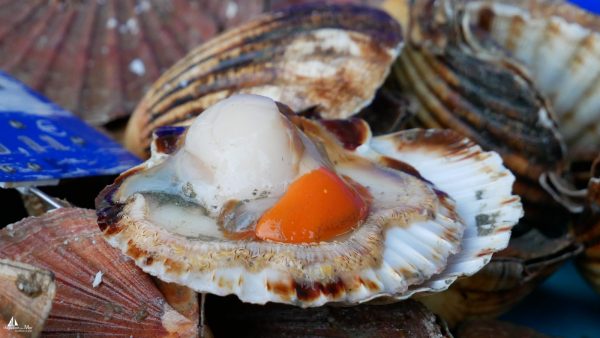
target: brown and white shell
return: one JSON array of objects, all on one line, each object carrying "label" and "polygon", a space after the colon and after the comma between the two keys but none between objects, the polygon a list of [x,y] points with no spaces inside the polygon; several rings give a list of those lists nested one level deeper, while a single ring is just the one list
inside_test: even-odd
[{"label": "brown and white shell", "polygon": [[[153,157],[145,163],[121,175],[114,184],[106,188],[97,198],[98,222],[109,243],[131,256],[141,268],[163,280],[187,285],[198,291],[221,295],[234,294],[244,301],[263,304],[269,301],[312,307],[331,302],[355,304],[379,297],[405,299],[419,292],[444,290],[460,276],[472,275],[488,263],[492,254],[507,245],[511,228],[523,214],[519,198],[511,194],[513,176],[502,166],[500,158],[494,153],[486,153],[473,143],[451,131],[413,130],[372,138],[367,124],[361,120],[316,122],[297,116],[290,118],[309,138],[322,145],[336,169],[371,190],[371,195],[382,199],[397,175],[404,180],[406,195],[389,204],[393,213],[369,215],[365,224],[342,240],[300,245],[177,234],[153,222],[148,210],[158,210],[163,202],[185,198],[176,194],[181,189],[159,188],[172,179],[152,180],[148,189],[132,195],[121,194],[121,186],[127,186],[128,179],[152,179],[152,168],[168,161],[177,151],[184,128],[168,128],[157,131],[157,137],[153,145]],[[425,211],[433,202],[417,202],[427,195],[419,186],[424,183],[435,191],[440,204],[435,210]],[[193,203],[177,203],[176,208],[194,208]],[[155,201],[153,192],[167,195]],[[386,230],[371,230],[386,223]],[[146,203],[155,203],[159,206],[151,207]],[[460,252],[454,250],[460,243]]]},{"label": "brown and white shell", "polygon": [[373,99],[376,90],[383,82],[402,45],[402,36],[400,27],[396,21],[384,12],[373,8],[355,5],[335,5],[309,4],[269,13],[215,38],[195,49],[167,71],[156,81],[138,105],[128,125],[125,143],[132,152],[144,156],[148,155],[152,131],[157,127],[171,125],[189,125],[191,120],[209,106],[235,93],[259,94],[287,104],[296,112],[314,108],[325,118],[345,118],[356,113]]},{"label": "brown and white shell", "polygon": [[61,106],[73,112],[92,124],[99,125],[129,115],[139,100],[161,73],[194,47],[206,41],[220,31],[238,24],[262,12],[266,2],[262,0],[225,1],[203,0],[186,0],[170,1],[164,0],[124,1],[115,0],[97,1],[30,1],[10,0],[3,2],[0,8],[0,68],[42,93]]},{"label": "brown and white shell", "polygon": [[[38,337],[50,312],[56,291],[56,285],[53,274],[49,271],[37,268],[31,265],[0,258],[0,336],[5,337]],[[7,325],[15,320],[19,329],[8,330]]]},{"label": "brown and white shell", "polygon": [[[502,58],[479,53],[468,45],[454,26],[455,15],[445,8],[446,1],[427,1],[412,5],[411,35],[394,66],[395,75],[399,82],[401,91],[410,94],[418,105],[415,124],[431,128],[450,128],[472,139],[486,149],[497,151],[510,169],[520,176],[536,182],[542,173],[557,169],[564,156],[565,148],[553,117],[552,109],[533,85],[527,74]],[[429,20],[433,17],[442,19]]]},{"label": "brown and white shell", "polygon": [[464,8],[460,19],[464,35],[470,44],[476,48],[494,53],[507,54],[522,63],[531,77],[535,85],[545,97],[549,99],[558,119],[560,131],[569,146],[577,150],[600,151],[600,17],[584,10],[564,0],[551,0],[501,1],[479,0],[468,1]]},{"label": "brown and white shell", "polygon": [[105,242],[97,228],[95,213],[89,210],[69,208],[52,211],[39,217],[31,217],[0,230],[0,258],[10,259],[33,265],[52,272],[55,278],[56,292],[50,313],[41,333],[51,335],[83,334],[87,335],[104,334],[143,336],[193,336],[197,334],[196,323],[174,310],[156,287],[149,276],[142,272],[130,259],[111,247]]}]

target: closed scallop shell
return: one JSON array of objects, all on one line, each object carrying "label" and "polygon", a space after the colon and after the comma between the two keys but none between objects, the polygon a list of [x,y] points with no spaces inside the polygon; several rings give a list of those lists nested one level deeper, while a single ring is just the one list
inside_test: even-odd
[{"label": "closed scallop shell", "polygon": [[[0,259],[0,305],[0,335],[3,337],[10,337],[29,336],[38,337],[50,312],[56,291],[56,286],[54,275],[50,272],[31,265],[4,259]],[[31,332],[18,332],[7,329],[7,325],[13,320],[17,320],[17,325],[24,329],[27,326],[31,328]]]},{"label": "closed scallop shell", "polygon": [[464,8],[464,13],[460,20],[470,43],[475,46],[501,53],[499,46],[524,65],[542,94],[549,99],[558,118],[560,130],[569,146],[587,150],[600,150],[600,17],[562,0],[492,1],[469,1]]},{"label": "closed scallop shell", "polygon": [[152,131],[158,127],[172,125],[188,125],[192,119],[214,103],[235,93],[260,94],[289,105],[296,112],[314,108],[325,118],[344,118],[354,114],[371,102],[377,89],[383,82],[402,44],[402,36],[399,24],[385,12],[365,6],[308,4],[266,14],[215,38],[195,49],[167,71],[154,83],[137,107],[127,127],[126,144],[131,151],[141,155],[148,155]]},{"label": "closed scallop shell", "polygon": [[61,106],[75,113],[92,124],[99,125],[130,115],[141,97],[159,75],[190,50],[226,28],[239,24],[264,11],[264,0],[226,1],[202,0],[147,0],[134,2],[113,0],[99,1],[27,1],[11,0],[3,2],[0,8],[0,68],[42,93]]},{"label": "closed scallop shell", "polygon": [[564,155],[564,146],[552,116],[551,110],[527,78],[503,61],[485,59],[463,49],[458,45],[450,44],[440,51],[426,46],[409,43],[403,50],[394,68],[402,90],[408,92],[418,104],[417,119],[419,124],[432,128],[451,128],[472,139],[486,149],[495,150],[502,156],[507,166],[520,176],[536,181],[543,172],[556,169]]},{"label": "closed scallop shell", "polygon": [[83,334],[87,335],[108,334],[132,336],[192,336],[196,334],[196,328],[193,321],[186,318],[171,307],[149,277],[144,273],[129,259],[106,243],[97,228],[94,211],[72,208],[65,208],[53,211],[38,217],[30,217],[9,226],[0,231],[0,257],[15,260],[42,268],[55,274],[56,294],[52,303],[52,309],[41,334],[50,335]]}]

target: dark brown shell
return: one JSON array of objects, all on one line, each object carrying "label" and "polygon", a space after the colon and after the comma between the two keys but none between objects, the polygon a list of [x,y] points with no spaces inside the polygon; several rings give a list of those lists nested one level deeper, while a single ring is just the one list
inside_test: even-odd
[{"label": "dark brown shell", "polygon": [[456,338],[511,338],[515,337],[526,338],[544,338],[548,337],[532,329],[522,326],[506,322],[495,320],[479,320],[475,321],[470,321],[461,325],[456,333]]},{"label": "dark brown shell", "polygon": [[527,228],[526,219],[521,221],[515,230],[510,242],[508,248],[495,254],[491,262],[475,275],[455,282],[447,291],[418,299],[435,313],[439,315],[452,327],[468,319],[483,318],[494,318],[507,311],[519,302],[562,265],[566,260],[579,254],[582,250],[582,246],[574,242],[574,238],[564,229],[564,222],[558,221],[554,228],[548,224],[543,224],[542,229]]},{"label": "dark brown shell", "polygon": [[297,112],[315,108],[321,116],[328,118],[343,118],[355,114],[372,100],[376,90],[383,82],[401,46],[402,40],[401,29],[397,22],[383,11],[358,5],[330,6],[319,4],[309,4],[267,14],[246,24],[217,37],[194,50],[159,78],[141,101],[129,122],[126,135],[126,145],[132,151],[141,155],[147,155],[152,131],[158,127],[172,125],[184,125],[212,104],[234,93],[248,93],[265,95],[288,105]]},{"label": "dark brown shell", "polygon": [[536,180],[543,172],[556,169],[563,157],[564,147],[551,116],[551,110],[526,78],[503,62],[483,59],[451,43],[440,52],[426,46],[407,44],[395,66],[395,72],[401,84],[401,89],[410,93],[419,104],[416,117],[419,123],[429,128],[451,128],[472,139],[485,149],[497,151],[502,157],[507,166],[518,174]]},{"label": "dark brown shell", "polygon": [[326,306],[315,308],[306,309],[280,304],[269,304],[261,306],[242,303],[231,297],[224,298],[209,296],[206,309],[207,320],[216,337],[351,337],[359,335],[363,337],[451,337],[450,333],[442,321],[417,302],[410,300],[388,305],[369,305],[363,304],[350,307],[332,307]]},{"label": "dark brown shell", "polygon": [[191,49],[222,30],[247,20],[263,11],[265,0],[226,1],[210,0],[146,0],[137,2],[113,0],[99,1],[30,1],[10,0],[3,2],[0,8],[0,68],[41,92],[63,107],[79,115],[89,122],[98,125],[129,115],[143,94],[158,76]]},{"label": "dark brown shell", "polygon": [[[0,258],[0,336],[4,337],[21,336],[30,336],[37,337],[42,330],[44,323],[50,312],[56,292],[56,285],[54,276],[51,272],[35,267],[31,265]],[[25,329],[26,324],[31,328],[31,332],[16,332],[16,330],[9,330],[5,327],[14,317],[20,328]]]},{"label": "dark brown shell", "polygon": [[575,229],[579,240],[585,244],[586,248],[583,254],[577,258],[577,267],[584,277],[596,291],[600,293],[600,156],[598,156],[592,165],[591,176],[587,187],[586,204],[584,212],[575,220]]},{"label": "dark brown shell", "polygon": [[[89,210],[71,208],[57,209],[40,217],[31,217],[11,225],[0,231],[0,257],[16,260],[43,268],[52,272],[56,279],[56,293],[50,314],[42,333],[60,335],[82,333],[87,335],[102,334],[145,336],[192,335],[197,334],[194,323],[170,307],[149,276],[144,273],[129,259],[107,244],[102,237],[97,227],[95,213]],[[103,273],[100,284],[93,288],[93,282],[98,271]]]}]

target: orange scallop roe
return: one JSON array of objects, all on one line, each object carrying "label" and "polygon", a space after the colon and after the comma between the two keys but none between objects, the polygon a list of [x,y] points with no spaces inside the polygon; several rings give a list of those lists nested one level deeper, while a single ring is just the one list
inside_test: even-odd
[{"label": "orange scallop roe", "polygon": [[261,239],[287,243],[305,243],[325,241],[350,231],[360,223],[368,215],[368,204],[364,195],[368,194],[365,188],[353,182],[352,186],[348,184],[335,173],[323,167],[312,171],[300,177],[289,186],[287,191],[277,203],[270,209],[266,211],[258,221],[255,230],[256,236]]}]

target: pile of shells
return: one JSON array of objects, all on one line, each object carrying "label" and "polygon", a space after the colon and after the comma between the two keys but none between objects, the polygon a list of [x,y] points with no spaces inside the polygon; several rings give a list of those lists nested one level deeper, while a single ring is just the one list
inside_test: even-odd
[{"label": "pile of shells", "polygon": [[456,283],[447,293],[433,296],[423,301],[453,325],[468,317],[499,315],[526,295],[565,260],[581,252],[582,244],[568,229],[572,212],[582,212],[581,192],[567,193],[587,184],[587,170],[582,169],[583,175],[574,171],[582,161],[589,168],[589,160],[599,149],[598,136],[597,81],[593,81],[599,71],[595,49],[598,36],[595,29],[600,19],[561,1],[422,1],[410,7],[411,20],[402,23],[410,31],[409,38],[394,68],[395,82],[391,87],[414,103],[414,116],[407,125],[454,129],[476,141],[486,149],[497,151],[517,177],[514,189],[523,199],[525,216],[516,227],[508,249],[495,256],[491,264],[473,278]]},{"label": "pile of shells", "polygon": [[[308,1],[230,0],[224,1],[216,0],[143,0],[132,2],[124,2],[115,0],[93,1],[28,1],[11,0],[3,2],[0,8],[0,68],[92,124],[101,125],[130,115],[140,99],[159,75],[171,66],[193,48],[205,42],[219,32],[238,25],[266,11]],[[352,2],[380,3],[377,0]],[[342,0],[328,2],[348,2]]]},{"label": "pile of shells", "polygon": [[[347,335],[360,330],[379,337],[406,331],[406,336],[451,336],[446,323],[460,336],[476,336],[490,332],[536,336],[535,332],[497,322],[472,322],[461,325],[466,319],[497,316],[517,303],[569,258],[583,252],[577,263],[584,276],[600,291],[600,156],[600,85],[598,19],[558,0],[499,1],[492,0],[354,1],[379,5],[400,21],[377,9],[356,5],[330,5],[309,1],[141,2],[135,6],[109,0],[97,3],[24,3],[10,0],[0,13],[10,24],[0,24],[0,62],[6,69],[70,110],[81,112],[87,120],[98,125],[128,114],[137,103],[124,137],[127,148],[149,161],[123,174],[96,198],[97,212],[65,207],[0,229],[0,285],[0,299],[11,306],[0,312],[0,330],[14,312],[35,326],[34,334],[109,333],[126,335],[181,336],[214,335],[298,336]],[[266,205],[277,208],[271,192],[229,196],[225,204],[208,205],[205,195],[222,188],[211,180],[222,173],[198,159],[203,145],[190,143],[203,137],[197,124],[236,104],[252,112],[255,106],[270,107],[284,122],[262,130],[244,118],[245,129],[230,121],[221,134],[233,139],[255,129],[263,136],[282,126],[294,146],[288,149],[300,169],[317,163],[334,172],[370,204],[363,224],[332,239],[294,243],[284,242],[283,229],[265,240],[256,228]],[[208,41],[220,30],[269,8],[283,8],[289,2],[304,4],[264,14]],[[235,296],[249,303],[279,302],[299,306],[242,304],[231,298],[197,296],[196,292]],[[251,163],[243,162],[235,174],[241,177],[252,170]],[[32,58],[8,58],[8,54],[32,52]],[[397,302],[416,295],[427,308],[412,300]],[[322,306],[332,302],[351,306],[346,308]],[[267,152],[277,142],[261,141]],[[28,38],[47,32],[39,41]],[[372,301],[389,305],[358,304]]]}]

